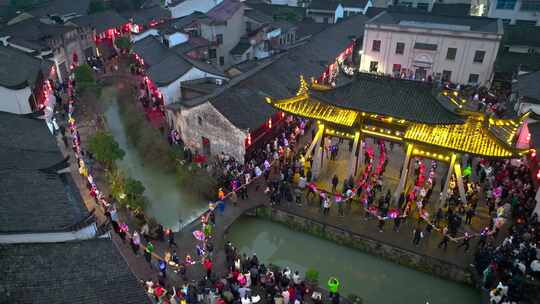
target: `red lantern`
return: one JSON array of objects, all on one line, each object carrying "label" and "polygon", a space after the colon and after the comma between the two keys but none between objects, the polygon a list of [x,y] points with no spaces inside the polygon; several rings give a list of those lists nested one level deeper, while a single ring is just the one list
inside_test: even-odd
[{"label": "red lantern", "polygon": [[271,129],[272,127],[272,120],[273,119],[269,118],[268,123],[268,128]]}]

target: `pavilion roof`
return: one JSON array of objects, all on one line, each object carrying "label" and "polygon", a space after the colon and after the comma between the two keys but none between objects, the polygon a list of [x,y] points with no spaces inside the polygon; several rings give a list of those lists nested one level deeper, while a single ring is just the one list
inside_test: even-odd
[{"label": "pavilion roof", "polygon": [[[386,91],[370,92],[365,86],[360,88],[367,96],[365,105],[359,102],[353,108],[345,95],[362,97],[351,93],[352,88],[340,93],[339,102],[328,102],[320,97],[336,91],[334,88],[313,84],[310,89],[302,77],[300,85],[296,96],[280,100],[266,99],[276,109],[292,114],[318,120],[322,122],[347,127],[358,127],[360,113],[367,118],[381,115],[388,118],[378,121],[384,123],[389,122],[388,126],[392,125],[390,118],[397,118],[399,123],[405,128],[405,132],[397,131],[395,136],[376,132],[375,136],[388,137],[398,140],[402,140],[452,151],[488,157],[495,157],[508,158],[520,155],[528,151],[516,149],[513,144],[519,127],[527,115],[521,117],[515,120],[490,118],[481,113],[467,112],[455,113],[439,105],[430,104],[427,97],[422,98],[412,91],[404,91],[400,94],[392,97],[393,83],[388,84]],[[429,118],[430,110],[433,116],[444,114],[445,119]],[[376,93],[389,97],[385,101]],[[315,88],[317,93],[313,94]]]},{"label": "pavilion roof", "polygon": [[[470,118],[463,124],[451,124],[431,125],[415,123],[409,126],[404,135],[404,139],[418,143],[427,144],[469,154],[480,155],[486,157],[498,157],[505,158],[515,156],[524,151],[519,151],[512,146],[511,143],[516,131],[514,129],[510,129],[505,125],[489,125],[489,123],[480,119]],[[502,140],[503,138],[507,141]]]},{"label": "pavilion roof", "polygon": [[343,85],[327,90],[310,90],[310,96],[327,104],[356,111],[390,116],[420,123],[434,124],[449,123],[463,123],[463,117],[447,109],[439,100],[439,96],[433,91],[433,87],[427,83],[415,81],[391,78],[390,77],[364,73],[358,73],[353,80]]}]

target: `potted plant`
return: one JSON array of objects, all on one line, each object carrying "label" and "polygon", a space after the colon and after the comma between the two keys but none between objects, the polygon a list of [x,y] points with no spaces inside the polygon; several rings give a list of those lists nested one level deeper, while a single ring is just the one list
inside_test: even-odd
[{"label": "potted plant", "polygon": [[305,274],[306,283],[310,285],[311,285],[312,289],[316,288],[318,285],[319,276],[319,272],[316,270],[312,268],[311,268],[307,270]]}]

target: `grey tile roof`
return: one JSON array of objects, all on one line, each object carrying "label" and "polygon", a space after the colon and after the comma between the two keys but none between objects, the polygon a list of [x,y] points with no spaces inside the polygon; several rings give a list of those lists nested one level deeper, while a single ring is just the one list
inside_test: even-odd
[{"label": "grey tile roof", "polygon": [[294,21],[301,21],[306,15],[306,8],[285,5],[271,4],[265,3],[261,1],[253,0],[249,0],[244,2],[246,6],[252,9],[257,10],[266,15],[273,17],[274,20],[288,20],[292,21],[291,17],[297,20]]},{"label": "grey tile roof", "polygon": [[143,58],[145,63],[147,66],[147,74],[153,82],[160,86],[168,85],[179,78],[187,72],[194,66],[201,70],[212,74],[223,75],[223,73],[210,65],[202,62],[189,59],[188,57],[181,54],[173,48],[168,48],[165,46],[153,36],[149,36],[136,42],[133,46],[133,51]]},{"label": "grey tile roof", "polygon": [[91,304],[128,304],[151,303],[145,291],[136,278],[129,270],[127,264],[110,239],[97,239],[93,240],[59,243],[40,243],[0,245],[0,266],[3,274],[0,279],[0,303],[43,304],[56,303]]},{"label": "grey tile roof", "polygon": [[9,169],[0,171],[0,212],[0,232],[7,233],[40,232],[69,231],[71,227],[83,220],[88,214],[79,192],[70,175],[59,175],[55,173],[46,173],[36,170]]},{"label": "grey tile roof", "polygon": [[98,34],[112,28],[116,28],[120,27],[128,22],[128,20],[114,11],[110,11],[99,12],[94,14],[82,16],[68,21],[82,27],[88,26],[94,29]]},{"label": "grey tile roof", "polygon": [[[12,89],[21,89],[27,86],[33,87],[33,86],[38,79],[42,71],[50,71],[54,63],[48,60],[39,59],[30,55],[27,53],[17,49],[0,45],[0,86]],[[1,102],[13,102],[10,100],[4,100]]]},{"label": "grey tile roof", "polygon": [[433,93],[431,85],[427,83],[398,79],[370,74],[365,73],[361,73],[353,80],[332,90],[317,92],[311,91],[311,96],[321,101],[341,107],[371,113],[385,115],[417,122],[430,124],[433,123],[462,123],[464,119],[444,107]]},{"label": "grey tile roof", "polygon": [[270,15],[268,15],[263,12],[262,11],[250,8],[251,9],[246,9],[244,13],[245,17],[246,17],[255,21],[259,23],[264,24],[270,23],[274,21],[274,18]]},{"label": "grey tile roof", "polygon": [[46,173],[46,169],[61,163],[64,159],[56,144],[56,139],[49,131],[44,121],[10,113],[0,112],[0,194],[0,233],[52,231],[63,231],[85,218],[88,214],[79,193],[70,176],[59,175],[55,173]]},{"label": "grey tile roof", "polygon": [[513,25],[504,25],[504,33],[503,44],[511,46],[523,46],[540,47],[540,26]]},{"label": "grey tile roof", "polygon": [[31,10],[28,13],[36,17],[44,17],[50,15],[65,15],[69,14],[86,15],[88,12],[89,5],[91,1],[89,0],[53,0],[51,1],[43,1],[41,6]]},{"label": "grey tile roof", "polygon": [[160,6],[151,6],[153,7],[143,8],[138,10],[121,12],[121,15],[128,19],[132,19],[135,24],[146,25],[153,21],[166,20],[171,18],[171,12],[167,9]]},{"label": "grey tile roof", "polygon": [[55,38],[61,38],[65,33],[77,29],[73,26],[52,24],[47,24],[42,22],[36,18],[29,18],[11,25],[0,28],[0,37],[7,36],[15,37],[21,41],[27,41],[36,46],[40,46],[39,50],[45,50],[49,49],[48,40]]},{"label": "grey tile roof", "polygon": [[397,12],[389,11],[388,10],[368,20],[367,24],[387,24],[398,25],[405,22],[410,23],[416,23],[428,27],[437,25],[440,27],[449,26],[455,26],[455,28],[447,28],[450,30],[455,30],[460,31],[462,27],[469,27],[471,31],[476,32],[500,34],[503,34],[502,24],[498,19],[482,17],[476,17],[470,16],[466,17],[450,16],[437,15],[429,13],[422,13],[418,12],[414,13]]},{"label": "grey tile roof", "polygon": [[[255,129],[262,125],[276,110],[265,102],[265,97],[282,98],[290,97],[297,89],[300,75],[307,77],[313,76],[318,77],[330,62],[331,58],[335,58],[346,46],[350,40],[351,35],[361,36],[363,32],[363,26],[367,18],[361,14],[330,27],[316,35],[307,43],[278,56],[274,61],[256,68],[239,76],[220,91],[208,97],[198,99],[197,102],[204,102],[209,99],[213,106],[219,111],[234,125],[241,129]],[[197,105],[194,103],[189,106]]]},{"label": "grey tile roof", "polygon": [[322,10],[331,11],[335,11],[339,4],[339,2],[338,1],[328,0],[312,0],[309,4],[308,8],[311,9]]},{"label": "grey tile roof", "polygon": [[187,61],[179,55],[172,53],[174,54],[170,54],[164,58],[158,63],[151,66],[146,70],[147,74],[154,83],[159,86],[164,86],[169,84],[173,82],[189,71],[193,66]]},{"label": "grey tile roof", "polygon": [[180,55],[183,55],[195,49],[208,47],[212,44],[209,41],[201,37],[189,37],[189,40],[183,43],[176,45],[171,48],[170,49]]},{"label": "grey tile roof", "polygon": [[343,7],[347,8],[348,7],[364,9],[368,2],[368,0],[338,0],[338,1]]}]

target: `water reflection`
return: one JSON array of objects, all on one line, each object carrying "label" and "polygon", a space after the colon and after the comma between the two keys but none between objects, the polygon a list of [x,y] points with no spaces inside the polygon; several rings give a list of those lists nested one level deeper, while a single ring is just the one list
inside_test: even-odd
[{"label": "water reflection", "polygon": [[181,225],[187,224],[201,214],[207,206],[205,202],[195,196],[181,191],[176,182],[176,176],[172,173],[166,173],[161,170],[145,165],[135,148],[129,144],[126,135],[119,113],[119,108],[113,94],[107,94],[112,96],[105,114],[110,131],[112,133],[122,149],[126,152],[123,160],[118,163],[118,166],[131,177],[139,180],[143,183],[146,189],[145,193],[150,202],[146,212],[157,219],[164,227],[171,227],[176,231],[180,230]]},{"label": "water reflection", "polygon": [[339,278],[343,296],[354,293],[362,297],[366,303],[416,303],[423,304],[427,302],[431,304],[446,303],[480,303],[480,292],[467,286],[448,281],[398,265],[376,257],[314,237],[288,229],[284,226],[263,220],[250,218],[242,218],[231,227],[228,238],[238,247],[240,251],[249,254],[257,253],[260,260],[282,266],[289,266],[293,270],[304,272],[309,268],[314,268],[320,272],[320,281],[325,283],[331,275]]}]

